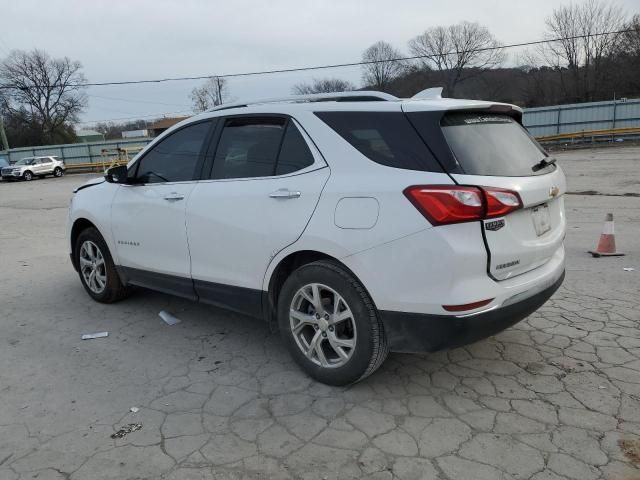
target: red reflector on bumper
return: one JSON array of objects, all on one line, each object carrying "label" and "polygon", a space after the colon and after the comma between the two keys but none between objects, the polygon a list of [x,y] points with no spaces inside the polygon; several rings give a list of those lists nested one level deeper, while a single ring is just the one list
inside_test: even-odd
[{"label": "red reflector on bumper", "polygon": [[446,311],[453,312],[459,312],[477,309],[486,305],[495,299],[491,298],[493,299],[489,299],[462,305],[443,305],[443,307]]}]

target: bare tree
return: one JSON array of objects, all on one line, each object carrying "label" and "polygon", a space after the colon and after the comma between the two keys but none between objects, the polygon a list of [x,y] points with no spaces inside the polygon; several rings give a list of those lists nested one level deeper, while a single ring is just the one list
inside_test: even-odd
[{"label": "bare tree", "polygon": [[568,4],[555,9],[550,17],[546,18],[546,36],[549,40],[558,39],[543,46],[541,52],[548,63],[564,73],[563,68],[569,73],[569,78],[562,77],[563,86],[567,100],[581,101],[593,99],[605,74],[603,66],[606,59],[617,50],[622,36],[618,33],[603,35],[599,34],[620,31],[626,22],[624,12],[619,6],[598,0],[587,0],[581,4]]},{"label": "bare tree", "polygon": [[365,50],[362,56],[362,61],[367,63],[363,65],[363,79],[364,83],[382,91],[388,89],[390,82],[399,76],[404,70],[405,66],[404,62],[396,60],[401,57],[401,53],[388,43],[382,41],[378,41]]},{"label": "bare tree", "polygon": [[448,95],[453,96],[457,85],[467,79],[479,74],[485,70],[500,65],[504,60],[504,53],[500,43],[493,36],[487,28],[477,23],[462,22],[462,23],[446,27],[440,26],[431,28],[409,41],[409,49],[413,55],[423,57],[418,61],[423,67],[428,69],[432,68],[440,72],[441,78],[447,88]]},{"label": "bare tree", "polygon": [[622,34],[620,44],[620,50],[626,54],[640,58],[640,14],[635,14],[628,23],[624,25],[626,31]]},{"label": "bare tree", "polygon": [[192,91],[190,95],[193,105],[194,112],[201,112],[222,104],[228,98],[228,90],[226,78],[216,77],[211,77],[200,87],[195,87]]},{"label": "bare tree", "polygon": [[337,78],[324,78],[322,79],[314,79],[309,83],[302,82],[293,86],[292,90],[293,94],[300,95],[319,93],[327,93],[349,91],[355,90],[357,88],[351,82]]},{"label": "bare tree", "polygon": [[87,102],[84,92],[86,80],[81,71],[81,64],[66,57],[53,59],[45,51],[35,50],[30,52],[15,50],[0,64],[0,82],[13,87],[6,90],[2,100],[4,110],[9,114],[20,115],[40,130],[40,142],[45,143],[53,142],[62,131],[66,135],[72,123],[76,122]]}]

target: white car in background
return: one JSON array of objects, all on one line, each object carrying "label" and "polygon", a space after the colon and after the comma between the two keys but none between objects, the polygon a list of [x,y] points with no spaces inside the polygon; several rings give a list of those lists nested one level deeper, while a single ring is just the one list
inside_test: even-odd
[{"label": "white car in background", "polygon": [[0,173],[3,179],[21,179],[26,181],[30,181],[35,177],[44,177],[51,174],[55,177],[61,177],[64,173],[66,169],[64,161],[54,156],[40,156],[38,157],[32,157],[22,158],[12,165],[1,169]]},{"label": "white car in background", "polygon": [[499,332],[536,311],[563,282],[565,221],[563,198],[566,188],[564,173],[521,125],[522,112],[518,107],[493,102],[443,99],[431,90],[408,100],[376,92],[356,92],[314,95],[248,104],[224,105],[184,121],[154,140],[126,167],[116,167],[107,172],[106,181],[89,183],[76,191],[69,209],[69,247],[72,261],[89,296],[102,303],[123,299],[132,284],[216,305],[263,319],[280,331],[294,359],[313,377],[328,384],[343,385],[358,381],[375,371],[390,351],[425,352],[466,344]]}]

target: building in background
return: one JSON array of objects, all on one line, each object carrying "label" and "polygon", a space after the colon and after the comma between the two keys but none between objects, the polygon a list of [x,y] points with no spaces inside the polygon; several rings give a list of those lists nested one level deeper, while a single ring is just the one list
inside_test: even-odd
[{"label": "building in background", "polygon": [[187,118],[189,118],[185,116],[181,117],[169,117],[158,120],[151,124],[148,128],[150,136],[154,137],[157,136],[174,125]]},{"label": "building in background", "polygon": [[135,138],[145,138],[149,137],[149,130],[145,129],[141,129],[139,130],[121,131],[122,136],[122,138],[126,139]]},{"label": "building in background", "polygon": [[93,130],[80,130],[75,133],[78,139],[78,143],[85,143],[103,141],[105,140],[103,134],[97,131]]}]

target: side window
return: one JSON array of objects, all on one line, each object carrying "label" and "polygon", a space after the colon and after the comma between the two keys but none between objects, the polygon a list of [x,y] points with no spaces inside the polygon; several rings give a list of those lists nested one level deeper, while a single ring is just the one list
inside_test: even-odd
[{"label": "side window", "polygon": [[361,153],[374,162],[390,167],[421,171],[442,172],[442,169],[405,115],[400,112],[315,112],[317,116]]},{"label": "side window", "polygon": [[49,158],[44,158],[40,160],[40,163],[47,165],[50,165],[52,162],[53,161]]},{"label": "side window", "polygon": [[293,121],[289,121],[288,123],[278,159],[275,174],[281,175],[297,171],[307,167],[313,164],[314,158],[305,140]]},{"label": "side window", "polygon": [[270,176],[274,175],[278,155],[287,119],[280,117],[245,117],[243,118],[231,118],[226,120],[219,140],[214,159],[212,175],[213,179],[245,178]]},{"label": "side window", "polygon": [[139,163],[137,171],[137,180],[141,183],[154,183],[188,181],[193,179],[203,144],[209,130],[211,123],[207,121],[195,124],[181,129],[167,137],[145,154]]}]

